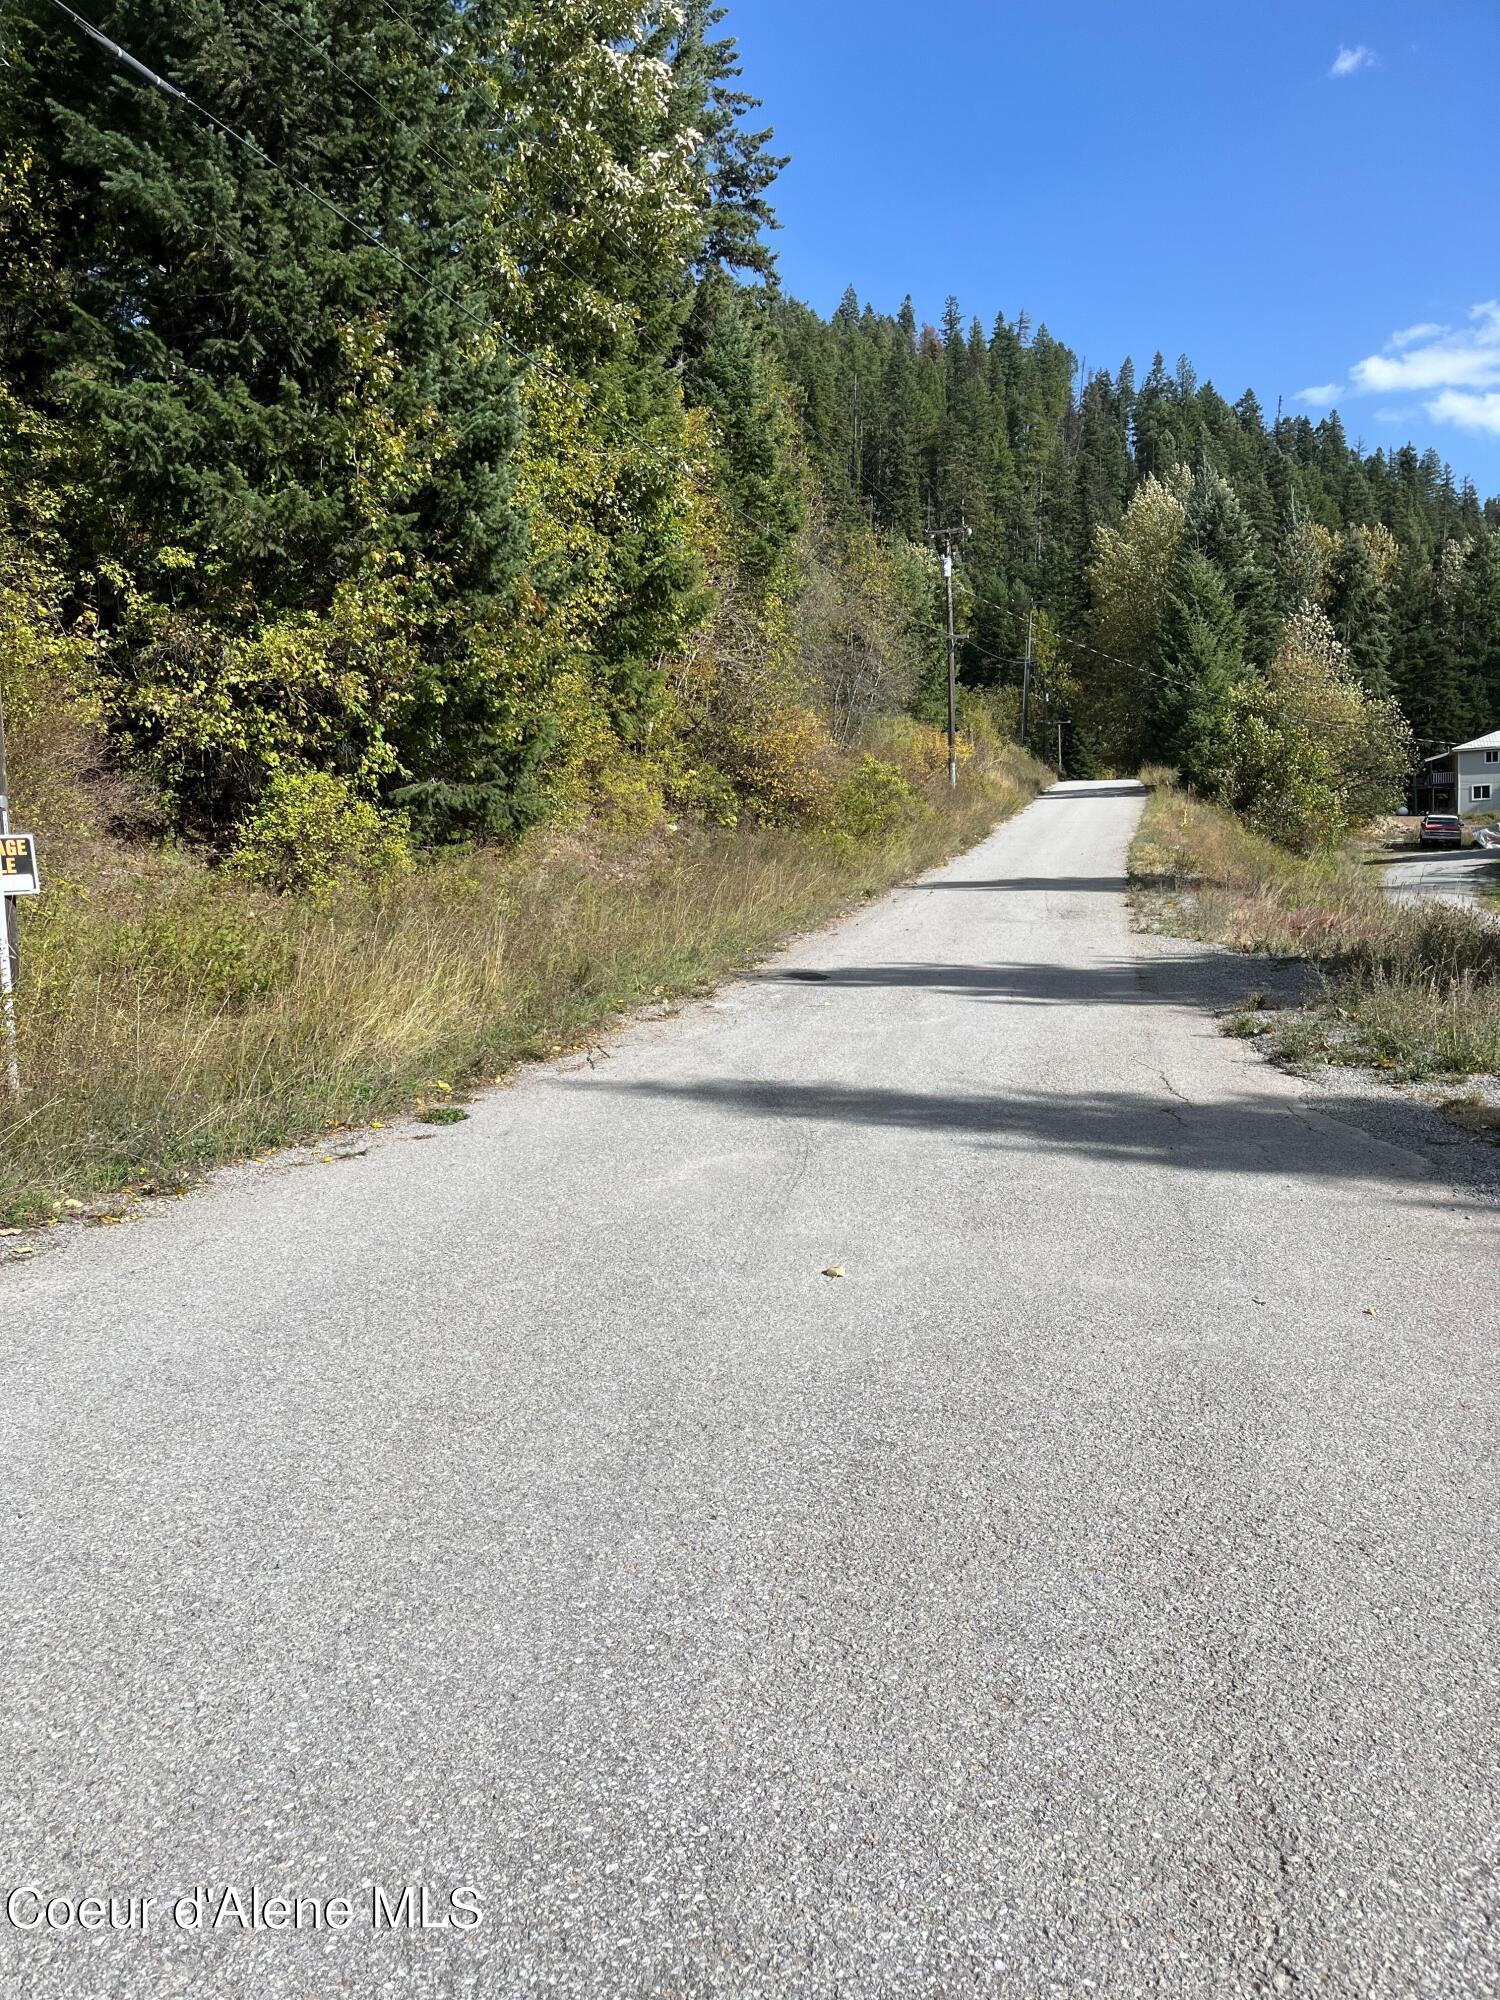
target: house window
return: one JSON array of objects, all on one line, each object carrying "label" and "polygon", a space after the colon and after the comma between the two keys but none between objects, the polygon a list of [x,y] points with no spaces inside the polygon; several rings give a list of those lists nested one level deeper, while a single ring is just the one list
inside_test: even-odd
[{"label": "house window", "polygon": [[1492,749],[1485,752],[1485,761],[1487,765],[1500,765],[1500,749]]},{"label": "house window", "polygon": [[1491,799],[1491,786],[1487,783],[1476,783],[1471,786],[1471,799],[1475,801]]}]

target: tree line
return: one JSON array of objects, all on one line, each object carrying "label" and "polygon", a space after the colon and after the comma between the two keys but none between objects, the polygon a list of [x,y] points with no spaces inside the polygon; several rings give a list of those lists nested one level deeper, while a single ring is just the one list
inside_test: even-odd
[{"label": "tree line", "polygon": [[[1014,687],[1029,640],[1044,705],[1066,719],[1074,768],[1163,761],[1274,821],[1278,813],[1355,817],[1416,754],[1495,726],[1500,714],[1500,502],[1481,498],[1430,450],[1363,453],[1348,442],[1340,418],[1267,417],[1251,391],[1231,405],[1182,358],[1171,372],[1159,353],[1139,384],[1132,363],[1082,376],[1076,356],[1023,313],[986,329],[950,299],[940,326],[920,324],[909,298],[896,316],[878,313],[849,290],[830,323],[792,301],[778,302],[774,317],[820,482],[842,508],[918,537],[930,525],[967,525],[964,676]],[[1296,708],[1312,738],[1289,743],[1293,758],[1326,765],[1316,798],[1266,800],[1248,748],[1276,715],[1290,727]],[[1342,799],[1333,797],[1336,770],[1358,771],[1367,782]]]},{"label": "tree line", "polygon": [[1081,378],[1073,353],[1022,315],[986,330],[952,303],[938,328],[846,299],[829,321],[784,296],[775,276],[771,191],[782,164],[713,0],[643,6],[632,0],[180,0],[115,0],[104,24],[126,63],[45,0],[16,0],[0,51],[0,671],[13,715],[77,710],[155,799],[159,822],[271,882],[310,827],[378,864],[422,842],[511,835],[569,813],[828,819],[873,717],[939,714],[945,661],[940,576],[927,529],[964,523],[962,678],[1012,717],[1029,633],[1040,720],[1060,720],[1072,769],[1167,761],[1264,817],[1308,827],[1356,816],[1425,741],[1493,726],[1500,703],[1500,516],[1429,455],[1353,450],[1337,421],[1266,420],[1251,395],[1230,406],[1187,365]]}]

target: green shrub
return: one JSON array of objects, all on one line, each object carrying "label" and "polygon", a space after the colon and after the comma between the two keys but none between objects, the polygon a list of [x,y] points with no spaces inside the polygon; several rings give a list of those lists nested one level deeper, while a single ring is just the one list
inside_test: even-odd
[{"label": "green shrub", "polygon": [[353,874],[372,876],[406,872],[414,866],[404,819],[359,796],[347,781],[324,772],[306,771],[274,776],[250,817],[229,865],[242,878],[279,892],[300,891],[325,898],[341,878]]},{"label": "green shrub", "polygon": [[912,787],[894,766],[866,753],[838,786],[835,798],[835,825],[860,839],[876,838],[895,831],[921,813],[922,806]]}]

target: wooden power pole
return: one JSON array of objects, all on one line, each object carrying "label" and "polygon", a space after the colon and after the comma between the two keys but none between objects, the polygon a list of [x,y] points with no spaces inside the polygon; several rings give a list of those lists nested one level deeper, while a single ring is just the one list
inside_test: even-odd
[{"label": "wooden power pole", "polygon": [[969,538],[973,531],[965,527],[929,530],[930,537],[941,546],[947,605],[947,720],[949,780],[951,789],[957,789],[957,714],[956,710],[957,678],[956,656],[957,650],[954,598],[954,578],[955,548],[958,543]]}]

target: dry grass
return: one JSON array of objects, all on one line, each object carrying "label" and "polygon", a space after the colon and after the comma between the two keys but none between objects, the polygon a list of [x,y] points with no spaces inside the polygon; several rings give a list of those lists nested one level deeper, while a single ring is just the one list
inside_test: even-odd
[{"label": "dry grass", "polygon": [[25,1092],[13,1110],[0,1106],[0,1209],[11,1223],[55,1211],[68,1201],[144,1185],[159,1188],[214,1163],[430,1101],[535,1056],[576,1044],[634,1005],[687,994],[808,927],[969,845],[1033,796],[1048,774],[1017,752],[976,754],[956,798],[934,783],[901,830],[874,841],[792,829],[688,830],[621,841],[537,838],[515,850],[442,856],[390,887],[351,891],[331,908],[264,896],[168,855],[151,868],[91,865],[89,881],[55,885],[26,915],[20,1040]]},{"label": "dry grass", "polygon": [[1294,1059],[1369,1063],[1409,1077],[1494,1074],[1500,1067],[1500,926],[1446,904],[1394,904],[1383,891],[1379,871],[1344,853],[1299,859],[1249,831],[1233,816],[1163,783],[1151,798],[1130,860],[1140,911],[1148,926],[1253,952],[1315,961],[1324,971],[1324,995],[1318,1002],[1268,1036],[1277,1052]]}]

